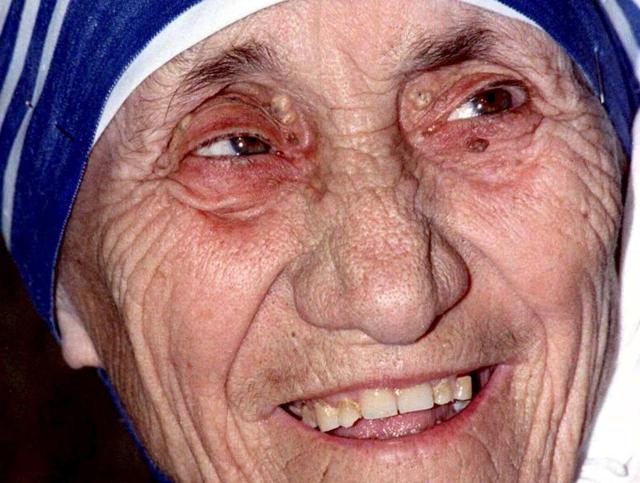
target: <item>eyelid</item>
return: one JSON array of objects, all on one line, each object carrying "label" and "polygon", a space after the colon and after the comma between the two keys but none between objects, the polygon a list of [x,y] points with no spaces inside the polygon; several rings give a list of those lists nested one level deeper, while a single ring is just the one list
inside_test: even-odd
[{"label": "eyelid", "polygon": [[215,142],[240,136],[249,136],[257,138],[273,147],[280,144],[281,134],[275,121],[270,117],[268,112],[252,98],[245,99],[242,95],[228,93],[221,97],[215,97],[206,101],[189,115],[189,122],[183,127],[179,125],[174,134],[172,142],[177,156],[198,156],[197,151]]},{"label": "eyelid", "polygon": [[[217,136],[209,140],[202,143],[191,151],[192,154],[197,156],[211,158],[245,157],[241,155],[209,154],[203,154],[201,151],[211,147],[213,145],[220,142],[230,142],[231,139],[241,137],[249,137],[257,139],[268,146],[272,150],[273,149],[272,142],[259,134],[247,132],[233,132],[226,134]],[[248,155],[252,157],[256,155]]]},{"label": "eyelid", "polygon": [[497,89],[503,89],[509,91],[513,99],[513,105],[509,110],[514,109],[521,106],[528,100],[529,96],[528,90],[520,82],[512,81],[500,82],[492,83],[483,87],[475,92],[470,96],[464,102],[454,109],[447,119],[447,121],[452,121],[465,120],[483,116],[483,114],[473,112],[473,102],[474,98],[486,92]]}]

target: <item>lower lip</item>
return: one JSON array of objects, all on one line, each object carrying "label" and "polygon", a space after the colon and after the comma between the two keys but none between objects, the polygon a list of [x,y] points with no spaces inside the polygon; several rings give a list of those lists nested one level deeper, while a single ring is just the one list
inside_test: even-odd
[{"label": "lower lip", "polygon": [[273,413],[274,423],[284,425],[293,431],[303,431],[307,437],[311,436],[327,443],[353,449],[379,450],[384,451],[390,449],[396,451],[405,449],[414,450],[417,445],[424,447],[430,446],[435,448],[445,443],[456,439],[461,432],[466,431],[474,424],[474,420],[486,419],[491,415],[486,412],[491,411],[491,405],[498,402],[498,397],[508,382],[511,371],[509,366],[502,365],[495,367],[488,382],[473,398],[468,406],[451,418],[423,431],[395,438],[383,439],[360,439],[340,437],[329,433],[325,433],[307,426],[299,420],[293,417],[280,407]]}]

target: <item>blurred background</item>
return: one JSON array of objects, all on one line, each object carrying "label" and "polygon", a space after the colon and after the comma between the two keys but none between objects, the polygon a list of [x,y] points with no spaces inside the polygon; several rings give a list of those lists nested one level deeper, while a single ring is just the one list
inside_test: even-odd
[{"label": "blurred background", "polygon": [[22,288],[18,274],[2,243],[0,243],[0,482],[9,483],[53,482],[78,483],[108,482],[112,483],[151,482],[151,478],[136,448],[120,422],[107,393],[94,369],[72,370],[65,365],[59,347],[31,306]]}]

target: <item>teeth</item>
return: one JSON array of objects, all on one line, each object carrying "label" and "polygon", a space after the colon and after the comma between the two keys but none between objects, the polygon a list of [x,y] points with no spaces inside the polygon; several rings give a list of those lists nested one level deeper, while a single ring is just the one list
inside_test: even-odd
[{"label": "teeth", "polygon": [[302,417],[302,408],[299,402],[294,404],[290,404],[288,407],[292,414],[293,414],[300,418]]},{"label": "teeth", "polygon": [[469,375],[460,377],[450,377],[429,383],[425,382],[411,387],[399,389],[391,389],[381,388],[370,390],[365,390],[360,393],[359,403],[349,398],[344,398],[337,403],[337,407],[320,399],[313,402],[304,403],[300,401],[293,403],[288,406],[291,413],[299,417],[307,425],[325,432],[333,430],[339,427],[350,428],[361,418],[372,420],[385,418],[397,415],[432,409],[436,404],[441,406],[453,402],[453,410],[457,413],[463,410],[470,402],[473,396],[472,389],[472,379]]},{"label": "teeth", "polygon": [[307,405],[303,405],[301,412],[302,421],[307,425],[313,428],[317,428],[318,426],[315,410],[311,407]]},{"label": "teeth", "polygon": [[458,377],[455,383],[454,398],[459,401],[466,401],[472,399],[472,381],[470,376],[465,376],[463,377]]},{"label": "teeth", "polygon": [[330,405],[323,401],[317,401],[315,404],[315,413],[319,428],[323,432],[330,431],[339,427],[340,426],[338,414],[338,409]]},{"label": "teeth", "polygon": [[433,388],[434,400],[436,404],[441,405],[447,404],[454,400],[453,388],[454,384],[452,378],[444,378],[434,384]]},{"label": "teeth", "polygon": [[434,406],[433,390],[429,383],[425,383],[419,385],[404,389],[397,390],[397,397],[398,409],[401,414],[418,411],[430,409]]},{"label": "teeth", "polygon": [[390,389],[375,389],[373,390],[366,390],[362,392],[360,399],[360,404],[363,418],[368,419],[380,419],[396,415],[398,411],[395,397],[393,393]]},{"label": "teeth", "polygon": [[470,403],[470,401],[468,400],[465,400],[461,401],[455,401],[453,404],[453,408],[456,414],[457,413],[461,411],[467,407]]},{"label": "teeth", "polygon": [[362,417],[361,413],[360,408],[356,402],[350,399],[344,399],[339,403],[338,410],[338,419],[341,426],[347,428],[352,427],[355,422]]}]

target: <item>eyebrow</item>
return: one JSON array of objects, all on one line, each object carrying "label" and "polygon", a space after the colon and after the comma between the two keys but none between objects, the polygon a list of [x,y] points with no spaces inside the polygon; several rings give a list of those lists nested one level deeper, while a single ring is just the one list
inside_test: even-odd
[{"label": "eyebrow", "polygon": [[254,41],[250,41],[242,45],[233,47],[197,66],[187,73],[183,82],[183,88],[185,92],[192,93],[210,85],[228,83],[232,81],[258,73],[280,71],[281,67],[274,52],[267,45]]},{"label": "eyebrow", "polygon": [[490,54],[495,45],[495,33],[489,30],[472,27],[465,27],[445,36],[436,38],[426,35],[414,41],[409,49],[413,53],[404,69],[405,72],[424,71],[429,71],[475,59],[490,59]]},{"label": "eyebrow", "polygon": [[[188,72],[183,79],[182,88],[186,93],[192,93],[212,85],[228,83],[260,73],[280,73],[284,71],[282,64],[273,50],[265,44],[253,40],[233,47],[197,66]],[[425,35],[414,41],[408,49],[410,53],[408,60],[401,68],[402,73],[406,74],[417,71],[428,71],[474,59],[487,58],[487,54],[494,45],[494,34],[490,30],[466,27],[442,37],[435,38]]]}]

